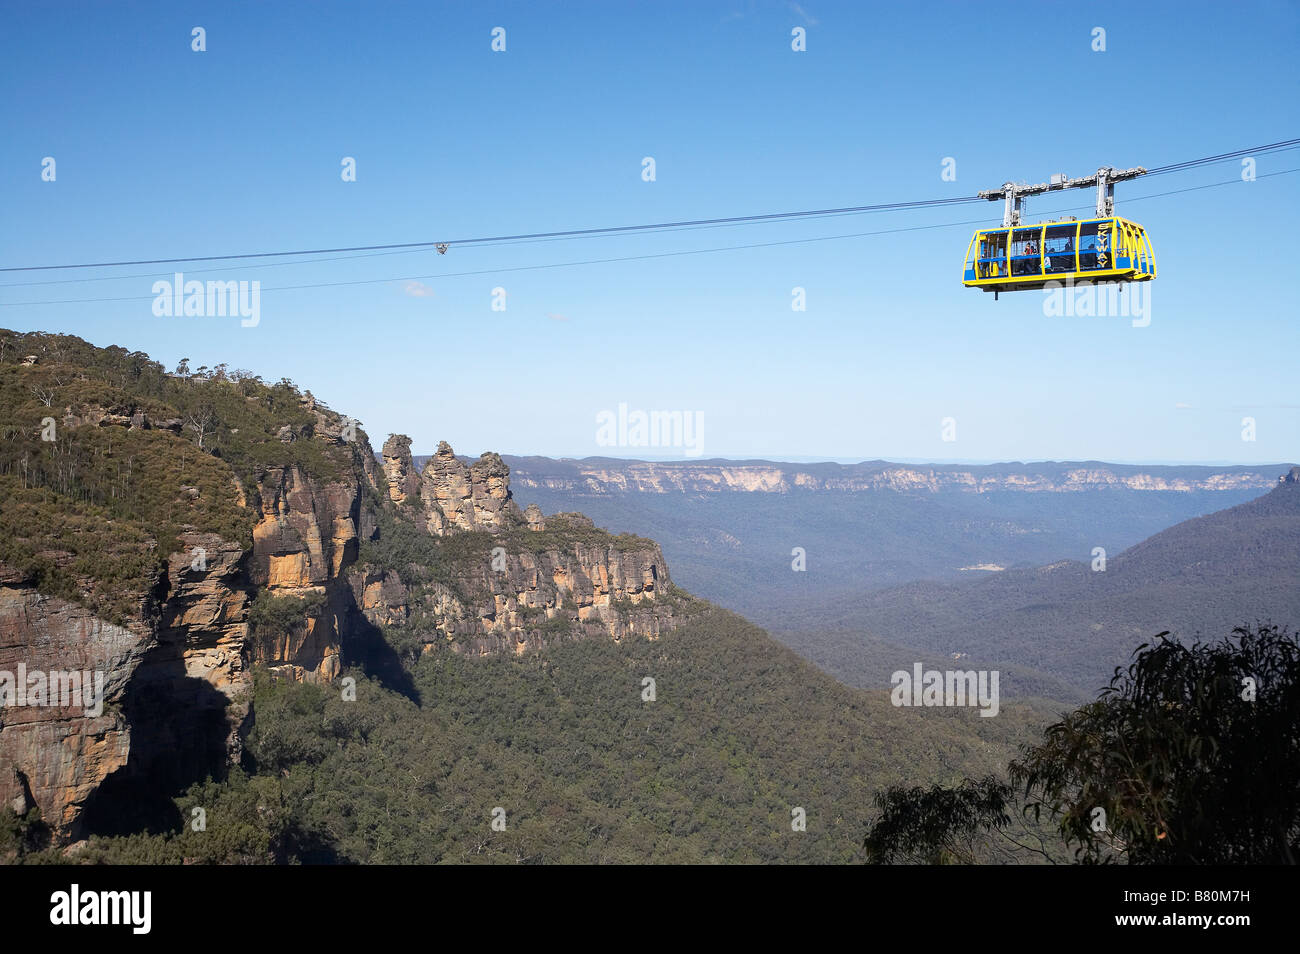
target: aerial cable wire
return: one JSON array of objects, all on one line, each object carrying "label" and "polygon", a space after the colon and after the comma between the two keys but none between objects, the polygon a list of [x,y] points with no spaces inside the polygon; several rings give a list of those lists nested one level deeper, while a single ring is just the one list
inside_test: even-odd
[{"label": "aerial cable wire", "polygon": [[[506,266],[459,272],[338,281],[267,287],[262,291],[283,291],[367,285],[464,277],[613,263],[650,260],[721,252],[785,246],[917,231],[985,224],[990,220],[985,217],[981,219],[872,231],[709,248],[693,249],[586,260],[519,266]],[[153,301],[157,296],[151,295],[15,302],[0,302],[0,307],[140,301]],[[1127,198],[1126,202],[1136,201],[1237,184],[1238,178],[1160,193]],[[1263,179],[1300,172],[1299,167],[1258,176]],[[1092,206],[1044,210],[1049,213],[1071,211]]]},{"label": "aerial cable wire", "polygon": [[[986,201],[977,195],[858,206],[659,223],[566,230],[473,238],[297,250],[48,265],[0,267],[0,273],[191,263],[247,259],[283,258],[296,256],[438,248],[442,250],[451,245],[460,247],[525,240],[651,232],[677,228],[812,219],[836,215],[897,211],[968,204]],[[1300,147],[1300,139],[1292,139],[1148,169],[1147,175],[1158,175],[1253,155],[1263,155]]]}]

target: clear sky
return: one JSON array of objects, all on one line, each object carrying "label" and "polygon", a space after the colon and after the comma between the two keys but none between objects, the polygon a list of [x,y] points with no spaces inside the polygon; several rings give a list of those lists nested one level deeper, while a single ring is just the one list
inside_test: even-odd
[{"label": "clear sky", "polygon": [[[5,101],[0,150],[0,267],[426,241],[970,195],[1006,181],[1085,175],[1104,165],[1152,167],[1298,137],[1300,6],[1294,3],[778,3],[723,0],[717,3],[7,4],[0,18],[0,75]],[[1272,462],[1300,458],[1298,174],[1300,150],[1259,157],[1256,182],[1242,182],[1240,160],[1119,185],[1116,209],[1149,229],[1159,265],[1146,328],[1125,317],[1046,317],[1041,292],[993,297],[961,286],[961,264],[973,227],[1001,221],[995,204],[643,235],[476,247],[271,266],[246,262],[178,266],[189,278],[261,281],[261,319],[155,317],[151,287],[171,266],[0,274],[0,327],[64,332],[147,352],[171,367],[180,358],[291,379],[362,423],[377,444],[391,431],[409,433],[422,454],[446,438],[458,452],[674,457],[680,450],[600,446],[595,422],[601,410],[683,410],[698,415],[704,457]],[[872,232],[886,235],[520,271],[533,266]],[[1027,217],[1091,208],[1091,191],[1029,200]],[[342,158],[356,159],[356,182],[341,180]],[[193,27],[206,29],[206,52],[191,50]],[[506,28],[506,52],[490,49],[495,26]],[[792,311],[792,288],[806,289],[806,312]],[[1256,419],[1256,441],[1241,440],[1244,416]],[[793,28],[806,30],[806,52],[791,50]],[[942,418],[956,420],[955,442],[942,441]],[[42,181],[43,158],[56,159],[56,181]],[[496,286],[507,289],[505,312],[491,310]],[[1105,52],[1093,51],[1093,27],[1105,28]],[[956,181],[941,179],[944,157],[955,159]],[[645,156],[655,158],[655,182],[641,178]]]}]

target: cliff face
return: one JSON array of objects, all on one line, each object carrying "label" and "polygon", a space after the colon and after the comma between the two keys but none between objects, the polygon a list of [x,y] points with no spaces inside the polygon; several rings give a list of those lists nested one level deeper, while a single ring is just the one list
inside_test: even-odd
[{"label": "cliff face", "polygon": [[[21,814],[38,805],[43,819],[54,828],[71,828],[87,798],[108,775],[126,764],[130,751],[130,732],[120,708],[106,705],[97,716],[81,696],[73,706],[8,705],[0,710],[0,803]],[[33,672],[100,672],[106,675],[103,694],[117,700],[147,651],[152,636],[140,622],[126,628],[97,619],[83,606],[37,592],[31,582],[11,567],[0,565],[0,672],[26,677]]]},{"label": "cliff face", "polygon": [[403,435],[391,435],[383,446],[384,469],[387,482],[387,489],[390,499],[395,503],[400,505],[419,492],[419,476],[413,465],[410,451],[411,439]]},{"label": "cliff face", "polygon": [[[228,477],[229,493],[251,527],[251,546],[185,526],[154,577],[129,595],[132,609],[120,623],[107,622],[79,603],[39,592],[33,574],[0,562],[0,681],[4,672],[71,670],[103,675],[102,705],[0,707],[0,802],[22,815],[35,806],[61,843],[81,837],[106,817],[118,818],[143,794],[176,790],[237,762],[251,720],[252,670],[261,666],[286,679],[330,682],[342,672],[348,639],[377,625],[412,635],[419,653],[443,645],[463,654],[521,653],[564,638],[656,636],[688,613],[690,602],[673,592],[662,554],[651,541],[610,537],[578,514],[544,517],[535,506],[522,513],[511,495],[508,466],[492,452],[467,465],[444,442],[421,473],[415,469],[406,437],[385,442],[382,472],[364,435],[351,433],[339,416],[302,399],[315,423],[278,428],[278,441],[312,441],[337,467],[314,473],[297,464],[268,467],[247,487]],[[362,544],[381,545],[381,518],[401,522],[439,548],[426,562],[390,568],[359,562]],[[113,415],[73,414],[71,426],[142,428],[139,415],[124,405]],[[256,606],[267,601],[291,608],[289,625],[260,623]],[[55,561],[73,565],[73,554],[50,554]],[[200,490],[182,486],[182,499],[194,499]]]},{"label": "cliff face", "polygon": [[242,548],[213,534],[184,534],[187,550],[170,555],[153,591],[137,593],[138,610],[123,626],[103,621],[79,604],[38,592],[30,576],[0,564],[0,673],[27,673],[28,680],[53,685],[54,675],[82,682],[82,693],[59,697],[60,704],[10,705],[0,711],[0,802],[21,813],[38,806],[42,817],[57,833],[75,835],[87,802],[108,778],[154,778],[167,785],[192,779],[240,757],[240,728],[247,716],[252,685],[245,661],[247,595],[242,586]]},{"label": "cliff face", "polygon": [[442,643],[463,654],[524,653],[558,640],[599,636],[620,640],[635,635],[653,638],[677,623],[684,611],[666,595],[670,581],[662,555],[656,546],[628,551],[609,546],[576,544],[572,548],[498,554],[497,560],[467,561],[456,566],[451,581],[408,585],[394,571],[359,570],[351,576],[355,597],[367,619],[379,626],[415,625],[424,651]]},{"label": "cliff face", "polygon": [[261,518],[254,527],[247,582],[277,598],[324,596],[300,626],[288,631],[255,632],[248,648],[249,661],[298,680],[333,680],[341,670],[340,642],[354,608],[345,576],[358,554],[364,488],[359,480],[318,483],[295,468],[274,468],[260,484]]},{"label": "cliff face", "polygon": [[[509,469],[497,453],[484,453],[477,462],[468,467],[456,457],[449,445],[443,440],[420,476],[421,495],[427,526],[430,532],[439,535],[461,531],[498,531],[521,525],[523,518],[509,488]],[[385,467],[390,483],[414,469],[409,452],[409,439],[406,439],[405,453],[392,460],[385,458]]]},{"label": "cliff face", "polygon": [[[510,493],[510,471],[498,454],[486,453],[467,467],[444,441],[420,474],[422,520],[430,533],[439,538],[460,538],[467,545],[459,558],[446,562],[439,579],[428,580],[390,568],[360,567],[350,576],[355,599],[368,620],[377,625],[411,627],[425,651],[440,643],[464,654],[522,653],[561,639],[603,636],[617,640],[636,635],[653,638],[680,619],[688,604],[674,593],[662,553],[652,541],[608,537],[580,514],[559,514],[547,519],[535,505],[522,514]],[[391,438],[387,445],[405,452],[385,456],[384,467],[390,486],[414,470],[406,438]]]},{"label": "cliff face", "polygon": [[[171,791],[237,762],[250,715],[253,665],[261,665],[295,680],[329,680],[340,672],[340,641],[348,626],[361,619],[345,575],[356,558],[361,531],[374,534],[375,517],[362,518],[365,485],[376,486],[374,456],[363,435],[348,449],[338,416],[303,401],[316,420],[310,438],[356,466],[335,480],[312,479],[297,466],[269,468],[250,495],[233,480],[228,491],[253,523],[251,548],[190,527],[178,536],[182,547],[166,557],[156,578],[127,595],[134,609],[120,625],[100,619],[82,604],[38,592],[34,575],[0,562],[0,692],[7,674],[85,673],[103,680],[98,705],[86,697],[63,706],[12,703],[0,708],[0,802],[22,815],[35,806],[60,841],[81,836],[88,809],[118,812],[141,790]],[[277,596],[325,595],[307,615],[283,633],[265,634],[250,624],[250,601],[262,589]],[[73,426],[140,428],[139,415],[124,408],[115,416],[75,413]],[[55,565],[80,566],[71,552],[47,551]],[[97,582],[87,575],[82,590],[89,591]]]}]

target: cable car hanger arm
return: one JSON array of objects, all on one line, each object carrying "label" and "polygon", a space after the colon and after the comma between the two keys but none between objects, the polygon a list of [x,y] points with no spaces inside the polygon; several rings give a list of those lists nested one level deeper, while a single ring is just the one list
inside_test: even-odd
[{"label": "cable car hanger arm", "polygon": [[1030,185],[1007,182],[999,189],[979,191],[976,196],[992,201],[1005,200],[1003,227],[1021,226],[1022,199],[1026,196],[1077,188],[1097,187],[1096,216],[1101,219],[1114,215],[1114,183],[1133,179],[1148,172],[1144,167],[1134,167],[1122,170],[1109,166],[1099,168],[1094,175],[1070,179],[1063,174],[1053,175],[1051,182]]}]

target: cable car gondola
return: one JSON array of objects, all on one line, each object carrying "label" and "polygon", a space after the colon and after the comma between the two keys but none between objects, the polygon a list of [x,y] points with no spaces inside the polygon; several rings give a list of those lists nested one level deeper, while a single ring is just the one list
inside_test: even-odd
[{"label": "cable car gondola", "polygon": [[[977,230],[968,245],[964,269],[963,285],[995,292],[1038,289],[1054,284],[1142,282],[1156,278],[1155,258],[1145,230],[1140,224],[1114,214],[1114,182],[1146,173],[1141,166],[1123,171],[1104,166],[1096,175],[1072,180],[1053,175],[1052,182],[1035,186],[1006,184],[1001,189],[978,193],[982,198],[1006,200],[1003,227]],[[1097,185],[1097,215],[1084,221],[1073,218],[1022,226],[1020,219],[1023,196],[1086,186]]]},{"label": "cable car gondola", "polygon": [[1085,282],[1106,283],[1152,280],[1156,275],[1155,259],[1146,233],[1141,225],[1121,217],[1041,223],[1026,227],[988,229],[976,231],[968,247],[963,284],[989,291],[1007,291],[1044,288],[1050,281],[1062,284]]}]

